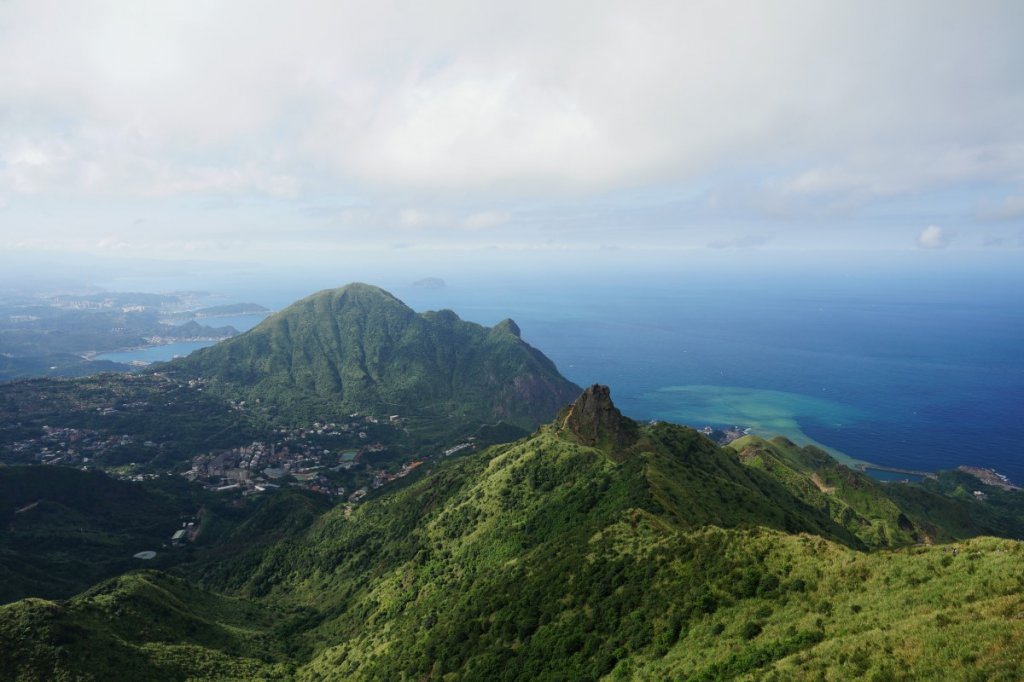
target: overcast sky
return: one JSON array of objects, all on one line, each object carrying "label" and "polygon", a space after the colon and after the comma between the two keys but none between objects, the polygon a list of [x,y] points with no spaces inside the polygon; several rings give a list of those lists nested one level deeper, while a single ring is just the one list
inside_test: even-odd
[{"label": "overcast sky", "polygon": [[445,258],[455,254],[557,254],[568,259],[595,254],[753,253],[805,251],[999,254],[1002,259],[1024,256],[1024,1],[676,2],[371,2],[120,2],[0,0],[0,251],[9,256],[43,251],[154,258],[300,262],[348,258]]}]

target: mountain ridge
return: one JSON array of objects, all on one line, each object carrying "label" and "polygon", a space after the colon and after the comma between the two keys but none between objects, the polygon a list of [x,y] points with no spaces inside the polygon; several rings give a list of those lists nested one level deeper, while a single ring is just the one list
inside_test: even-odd
[{"label": "mountain ridge", "polygon": [[272,315],[246,333],[165,365],[160,371],[184,372],[211,379],[219,390],[282,404],[286,412],[310,412],[328,405],[338,415],[355,411],[448,415],[467,421],[504,421],[529,430],[548,419],[580,389],[560,375],[551,360],[521,339],[519,326],[507,319],[490,328],[462,320],[449,309],[418,314],[389,292],[367,284],[355,283],[313,294]]}]

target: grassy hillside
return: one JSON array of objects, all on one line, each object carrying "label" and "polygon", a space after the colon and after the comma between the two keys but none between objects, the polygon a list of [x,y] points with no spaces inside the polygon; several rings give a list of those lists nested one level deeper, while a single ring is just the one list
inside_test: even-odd
[{"label": "grassy hillside", "polygon": [[[727,679],[779,669],[781,675],[844,679],[855,673],[870,673],[881,679],[939,677],[939,671],[995,676],[1016,674],[1018,664],[1004,656],[984,657],[989,637],[1015,605],[1024,572],[1015,564],[1023,554],[1017,542],[978,540],[964,546],[860,552],[867,544],[898,544],[899,509],[883,494],[852,496],[845,508],[858,509],[872,531],[861,537],[836,520],[838,505],[807,503],[795,482],[806,463],[792,462],[790,484],[710,442],[689,429],[666,424],[622,426],[628,437],[620,438],[615,415],[589,429],[574,428],[572,410],[529,439],[444,467],[403,491],[355,509],[329,512],[303,537],[244,557],[245,570],[228,570],[211,584],[283,604],[303,603],[312,611],[305,628],[296,631],[293,648],[311,659],[299,672],[302,679],[672,679]],[[888,633],[910,632],[911,649]],[[964,604],[977,604],[966,619],[955,614]],[[1004,629],[1010,643],[1022,633],[1016,626]],[[943,650],[950,637],[961,645]]]},{"label": "grassy hillside", "polygon": [[[285,489],[275,494],[238,500],[208,492],[175,476],[138,483],[116,480],[99,471],[84,471],[58,466],[38,467],[0,467],[0,604],[25,597],[68,598],[104,580],[141,567],[185,570],[184,565],[190,566],[192,575],[253,548],[265,547],[302,532],[331,507],[327,497],[306,491]],[[180,547],[170,546],[171,534],[193,519],[199,525],[195,540]],[[132,555],[145,550],[156,551],[154,559],[140,560]]]},{"label": "grassy hillside", "polygon": [[218,596],[195,589],[186,582],[155,572],[139,572],[109,581],[65,603],[31,599],[0,607],[0,667],[6,680],[96,680],[131,679],[140,681],[198,679],[289,679],[290,666],[277,662],[282,656],[272,629],[283,620],[282,614],[247,601]]},{"label": "grassy hillside", "polygon": [[[0,666],[30,679],[44,679],[57,660],[59,671],[103,678],[118,665],[134,665],[151,679],[275,678],[307,680],[821,680],[1017,680],[1024,675],[1024,546],[1019,541],[981,537],[946,545],[915,544],[925,525],[884,486],[832,467],[818,452],[783,441],[750,440],[722,449],[688,428],[662,423],[641,425],[620,416],[602,387],[591,387],[573,405],[527,439],[425,467],[402,486],[354,506],[344,504],[324,511],[302,496],[268,498],[255,513],[221,529],[227,550],[185,569],[203,589],[150,572],[130,575],[60,605],[28,599],[0,611]],[[964,514],[971,525],[978,507],[920,485],[914,503]],[[1016,503],[1007,497],[995,518],[1010,518]]]},{"label": "grassy hillside", "polygon": [[382,289],[362,284],[354,284],[312,295],[271,316],[249,332],[166,365],[168,371],[200,376],[212,381],[215,389],[273,405],[281,414],[328,419],[351,412],[398,413],[409,417],[477,423],[503,421],[530,429],[547,420],[580,390],[559,375],[551,360],[521,340],[518,328],[509,319],[490,329],[462,320],[449,310],[419,314]]},{"label": "grassy hillside", "polygon": [[[811,506],[826,511],[834,520],[871,547],[902,546],[914,543],[944,542],[981,535],[1017,537],[1024,531],[1024,505],[1019,494],[995,489],[959,472],[945,472],[938,479],[912,485],[882,483],[865,474],[840,464],[823,451],[812,446],[799,447],[781,436],[769,441],[755,436],[747,436],[728,445],[745,465],[764,471],[783,483],[789,491]],[[967,490],[984,489],[991,499],[981,503]]]}]

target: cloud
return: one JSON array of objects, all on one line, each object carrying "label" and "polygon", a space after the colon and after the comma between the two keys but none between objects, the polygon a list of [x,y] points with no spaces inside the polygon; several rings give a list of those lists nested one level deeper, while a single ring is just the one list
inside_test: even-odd
[{"label": "cloud", "polygon": [[[1019,197],[981,211],[981,197],[1024,185],[1024,52],[1024,2],[991,0],[935,5],[924,0],[850,3],[739,0],[735,3],[500,0],[494,2],[370,3],[330,0],[127,3],[110,0],[0,0],[0,63],[15,67],[0,69],[0,195],[8,200],[4,223],[36,238],[92,248],[117,229],[134,254],[162,243],[167,232],[183,243],[242,244],[259,253],[410,241],[450,245],[627,243],[740,248],[762,246],[770,232],[773,246],[803,248],[870,243],[906,245],[905,225],[945,220],[944,214],[1006,220],[1022,216]],[[927,192],[949,192],[940,212]],[[130,224],[137,214],[153,218],[144,224]]]},{"label": "cloud", "polygon": [[[0,24],[19,28],[0,34],[0,63],[19,65],[0,74],[6,129],[44,149],[64,149],[63,156],[45,155],[54,172],[27,171],[3,177],[0,183],[15,191],[119,192],[145,195],[234,192],[289,196],[309,186],[349,184],[430,192],[479,191],[506,195],[592,192],[696,177],[728,165],[758,165],[768,157],[808,168],[793,183],[796,191],[902,191],[915,178],[912,166],[885,177],[902,158],[933,159],[952,176],[1007,170],[1019,176],[1024,169],[1020,153],[1000,160],[1001,149],[1024,143],[1018,26],[1024,23],[1024,4],[998,1],[945,6],[941,13],[924,2],[845,4],[805,2],[714,4],[596,1],[585,5],[539,2],[389,4],[336,1],[134,3],[84,1],[71,8],[54,0],[14,0],[0,4]],[[10,140],[0,139],[0,157],[11,160]]]},{"label": "cloud", "polygon": [[490,210],[474,212],[461,218],[457,218],[450,213],[445,211],[406,208],[398,211],[397,224],[401,229],[418,229],[429,228],[445,230],[459,229],[472,231],[483,230],[500,226],[509,222],[511,218],[509,214],[503,212]]},{"label": "cloud", "polygon": [[949,238],[944,229],[935,225],[930,225],[922,230],[917,237],[917,244],[920,248],[931,249],[945,249],[949,242]]},{"label": "cloud", "polygon": [[109,235],[95,243],[95,248],[98,250],[109,250],[118,251],[132,248],[129,244],[123,241],[116,235]]},{"label": "cloud", "polygon": [[994,205],[987,205],[982,207],[978,212],[978,217],[983,220],[1001,221],[1002,220],[1012,220],[1024,218],[1024,194],[1016,194],[1005,197],[1002,202]]},{"label": "cloud", "polygon": [[[801,171],[781,185],[782,196],[805,198],[810,197],[843,198],[860,202],[914,193],[924,190],[940,189],[967,183],[1001,182],[1009,178],[1024,177],[1024,144],[1000,144],[968,145],[961,142],[945,144],[909,147],[897,144],[887,150],[857,151],[844,156],[840,162],[826,167],[820,166]],[[1001,211],[1024,210],[1024,201],[1018,206],[1010,196]]]}]

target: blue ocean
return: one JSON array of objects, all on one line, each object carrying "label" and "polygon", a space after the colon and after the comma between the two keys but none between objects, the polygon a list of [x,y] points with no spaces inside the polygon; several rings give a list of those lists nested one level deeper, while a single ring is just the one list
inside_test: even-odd
[{"label": "blue ocean", "polygon": [[525,339],[551,357],[565,375],[578,384],[607,383],[622,412],[637,419],[660,419],[697,426],[741,426],[763,435],[781,434],[801,443],[814,443],[849,458],[902,469],[931,471],[965,464],[992,468],[1024,484],[1024,297],[993,282],[969,286],[939,281],[845,285],[818,281],[815,288],[793,283],[724,282],[701,286],[696,281],[661,281],[610,286],[578,281],[563,282],[560,287],[393,292],[418,310],[450,306],[464,317],[490,325],[508,315],[519,323]]},{"label": "blue ocean", "polygon": [[[604,273],[535,279],[449,278],[444,288],[428,289],[376,281],[418,311],[452,308],[464,319],[490,325],[510,316],[521,326],[523,338],[553,359],[563,374],[578,384],[608,383],[616,403],[628,416],[704,426],[740,426],[762,435],[782,434],[799,443],[816,443],[841,457],[910,470],[932,471],[965,464],[992,468],[1024,484],[1024,289],[996,276],[831,278],[819,272],[810,278],[737,279],[728,275],[616,277]],[[267,290],[241,288],[230,295],[277,309],[322,287],[348,282],[344,277],[329,283],[297,282]]]}]

